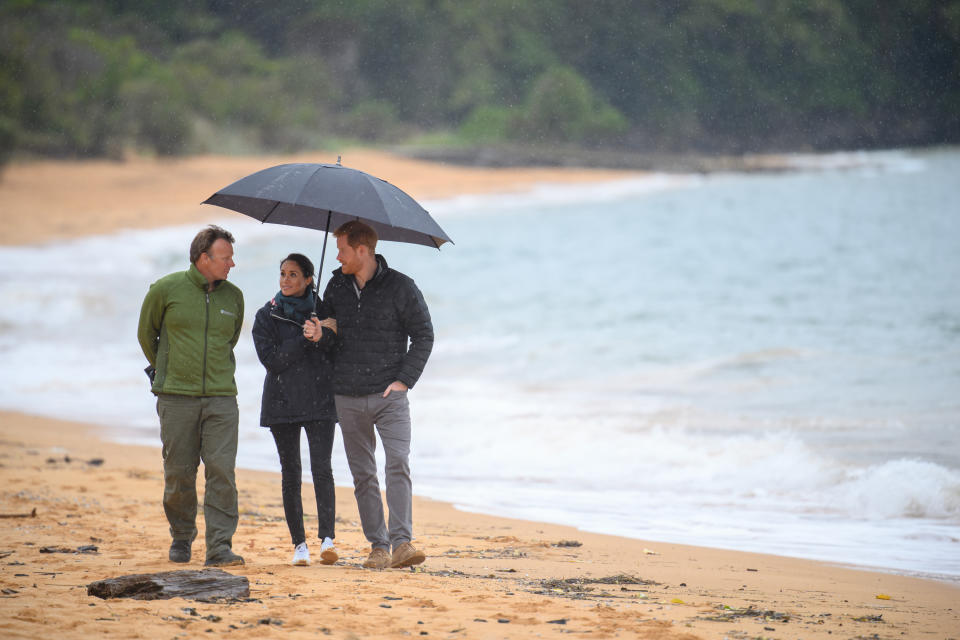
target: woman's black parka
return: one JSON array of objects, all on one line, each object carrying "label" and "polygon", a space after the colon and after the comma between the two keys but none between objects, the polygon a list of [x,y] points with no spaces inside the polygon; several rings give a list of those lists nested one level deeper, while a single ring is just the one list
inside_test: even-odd
[{"label": "woman's black parka", "polygon": [[334,339],[334,333],[325,327],[321,341],[315,343],[305,338],[301,324],[284,316],[282,307],[271,299],[257,312],[252,333],[258,357],[266,369],[263,391],[260,424],[265,427],[325,420],[336,421],[336,410],[333,395],[332,377],[333,370],[329,349]]}]

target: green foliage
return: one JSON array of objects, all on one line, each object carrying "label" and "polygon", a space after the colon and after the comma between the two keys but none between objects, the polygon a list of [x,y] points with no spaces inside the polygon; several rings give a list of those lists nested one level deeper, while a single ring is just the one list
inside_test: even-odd
[{"label": "green foliage", "polygon": [[190,108],[176,80],[166,68],[155,68],[151,74],[126,82],[122,87],[118,95],[120,103],[119,116],[121,124],[118,133],[128,145],[138,149],[151,150],[160,155],[176,155],[189,151],[192,133]]},{"label": "green foliage", "polygon": [[486,143],[503,141],[508,139],[513,128],[513,123],[517,118],[515,110],[505,107],[484,105],[474,108],[469,116],[459,128],[459,134],[466,141],[477,143]]},{"label": "green foliage", "polygon": [[527,98],[523,114],[515,128],[521,138],[541,142],[581,143],[598,139],[610,139],[626,130],[628,125],[626,119],[615,109],[597,97],[587,81],[571,67],[557,66],[547,70],[537,78]]},{"label": "green foliage", "polygon": [[399,124],[395,108],[390,102],[372,100],[360,103],[343,116],[340,131],[345,134],[366,141],[387,140],[394,136]]},{"label": "green foliage", "polygon": [[197,152],[291,151],[318,147],[337,139],[388,142],[454,130],[459,142],[484,143],[513,140],[641,150],[690,150],[739,151],[957,142],[960,138],[960,0],[679,0],[668,2],[549,0],[462,2],[451,0],[273,0],[266,2],[223,0],[9,0],[0,4],[0,163],[13,153],[71,156],[110,156],[133,150],[166,155]]}]

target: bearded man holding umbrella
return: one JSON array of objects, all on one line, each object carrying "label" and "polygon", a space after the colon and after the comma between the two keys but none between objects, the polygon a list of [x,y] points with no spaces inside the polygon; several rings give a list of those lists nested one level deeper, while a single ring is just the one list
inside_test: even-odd
[{"label": "bearded man holding umbrella", "polygon": [[[377,234],[370,226],[358,221],[349,221],[334,231],[338,249],[337,260],[342,264],[328,284],[323,297],[323,309],[337,320],[338,332],[334,363],[334,389],[336,406],[364,533],[373,548],[362,566],[370,568],[399,568],[423,563],[426,554],[412,546],[412,486],[409,463],[411,424],[407,391],[419,380],[432,349],[434,338],[432,323],[424,297],[412,279],[388,266],[383,256],[376,254]],[[375,456],[375,428],[384,447],[387,506],[389,510],[389,527],[385,524]],[[320,341],[322,328],[317,318],[305,324],[304,333],[307,340]]]},{"label": "bearded man holding umbrella", "polygon": [[[420,205],[398,188],[369,174],[342,166],[338,164],[292,164],[276,166],[247,176],[211,196],[206,203],[233,209],[264,222],[306,227],[329,231],[333,222],[341,267],[335,271],[320,302],[317,317],[305,321],[303,335],[315,343],[322,338],[321,318],[334,317],[339,327],[334,348],[334,390],[337,411],[364,532],[372,549],[362,566],[375,569],[409,567],[423,562],[426,555],[412,545],[412,486],[409,463],[411,424],[407,391],[417,383],[432,350],[434,338],[432,322],[424,297],[412,279],[389,267],[376,248],[379,239],[438,247],[451,240]],[[377,433],[386,453],[386,488],[389,523],[385,522],[378,480],[375,454]]]}]

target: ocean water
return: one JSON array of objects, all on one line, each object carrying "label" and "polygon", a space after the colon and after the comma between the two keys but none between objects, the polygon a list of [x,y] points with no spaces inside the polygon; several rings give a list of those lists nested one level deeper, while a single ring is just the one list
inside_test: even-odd
[{"label": "ocean water", "polygon": [[[391,265],[415,277],[431,307],[437,342],[424,376],[411,394],[414,428],[412,463],[415,492],[477,511],[573,525],[587,530],[647,539],[771,553],[960,580],[960,150],[934,150],[795,157],[796,171],[771,174],[657,175],[612,184],[543,186],[523,194],[461,198],[424,203],[456,243],[439,251],[386,242],[379,248]],[[0,248],[0,408],[106,424],[115,440],[157,445],[159,429],[135,333],[140,303],[149,283],[187,263],[187,248],[196,226],[113,234],[39,246]],[[320,232],[265,225],[212,207],[210,213],[237,235],[236,267],[230,278],[244,290],[248,316],[237,352],[241,413],[240,466],[278,470],[273,441],[257,423],[263,372],[249,339],[253,314],[277,290],[278,261],[292,250],[320,259]],[[337,484],[351,484],[339,437],[333,453]],[[337,266],[328,245],[325,273]]]}]

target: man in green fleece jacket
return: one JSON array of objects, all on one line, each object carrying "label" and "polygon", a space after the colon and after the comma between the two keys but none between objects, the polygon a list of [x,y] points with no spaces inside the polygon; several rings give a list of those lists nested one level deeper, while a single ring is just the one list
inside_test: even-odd
[{"label": "man in green fleece jacket", "polygon": [[192,542],[197,536],[196,520],[197,508],[196,476],[201,459],[205,467],[204,511],[207,566],[243,565],[243,558],[232,551],[232,538],[238,524],[238,501],[235,477],[239,417],[236,396],[234,348],[239,338],[245,307],[240,289],[226,280],[233,263],[233,235],[214,224],[198,233],[190,246],[190,269],[167,275],[151,285],[141,308],[138,331],[140,345],[151,366],[147,368],[152,380],[152,391],[157,397],[157,410],[160,421],[165,484],[163,502],[172,538],[168,559],[178,563],[190,562]]}]

